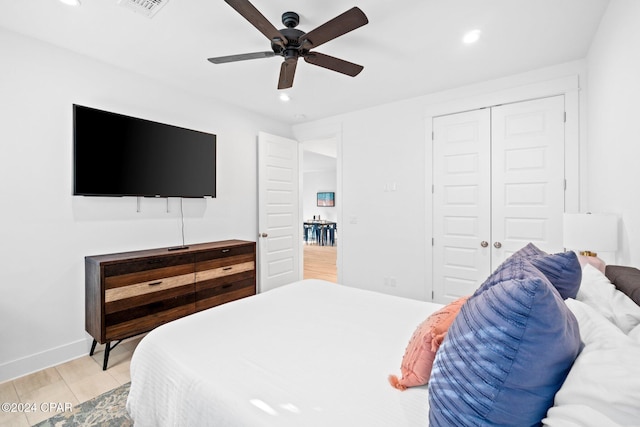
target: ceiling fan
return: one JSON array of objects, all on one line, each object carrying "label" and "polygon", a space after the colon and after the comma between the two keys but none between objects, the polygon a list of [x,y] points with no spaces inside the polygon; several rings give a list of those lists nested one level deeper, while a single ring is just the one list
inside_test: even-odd
[{"label": "ceiling fan", "polygon": [[286,89],[292,87],[298,58],[302,57],[308,63],[354,77],[360,73],[364,67],[347,61],[311,50],[327,42],[356,29],[368,23],[367,16],[356,6],[307,33],[295,28],[299,22],[299,15],[294,12],[285,12],[282,16],[282,21],[286,28],[278,30],[247,0],[224,0],[271,41],[271,51],[250,53],[208,58],[210,62],[216,64],[271,57],[278,55],[284,58],[280,71],[278,89]]}]

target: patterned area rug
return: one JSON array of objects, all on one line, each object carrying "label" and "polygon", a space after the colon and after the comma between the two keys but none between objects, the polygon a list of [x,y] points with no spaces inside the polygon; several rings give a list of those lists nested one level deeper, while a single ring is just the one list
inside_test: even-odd
[{"label": "patterned area rug", "polygon": [[36,425],[35,427],[65,427],[69,426],[104,427],[131,427],[133,423],[126,411],[125,406],[130,387],[130,382],[115,389],[105,393],[93,399],[83,403],[77,406],[70,412],[57,415]]}]

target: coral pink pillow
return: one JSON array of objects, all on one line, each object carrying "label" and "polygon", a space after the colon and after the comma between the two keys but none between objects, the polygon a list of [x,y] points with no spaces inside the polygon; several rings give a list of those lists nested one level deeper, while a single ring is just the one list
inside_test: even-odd
[{"label": "coral pink pillow", "polygon": [[400,390],[405,390],[409,387],[424,385],[428,383],[436,353],[443,341],[449,328],[463,305],[469,297],[467,296],[458,299],[430,315],[425,321],[420,324],[412,336],[404,355],[401,366],[402,378],[398,379],[396,375],[389,375],[389,381],[392,386]]}]

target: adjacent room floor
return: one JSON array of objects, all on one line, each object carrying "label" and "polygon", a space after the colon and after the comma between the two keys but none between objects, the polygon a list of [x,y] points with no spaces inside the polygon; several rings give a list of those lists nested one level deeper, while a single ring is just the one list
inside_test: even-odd
[{"label": "adjacent room floor", "polygon": [[336,265],[337,253],[337,246],[304,245],[304,279],[308,279],[313,278],[326,280],[332,282],[337,283],[337,269]]}]

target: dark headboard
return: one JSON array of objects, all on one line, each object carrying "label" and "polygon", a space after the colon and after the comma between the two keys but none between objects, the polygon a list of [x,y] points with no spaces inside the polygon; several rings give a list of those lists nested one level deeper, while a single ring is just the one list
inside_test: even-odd
[{"label": "dark headboard", "polygon": [[640,306],[640,270],[634,267],[611,265],[607,265],[606,268],[605,273],[608,278],[615,286],[619,290],[624,293],[636,303]]}]

